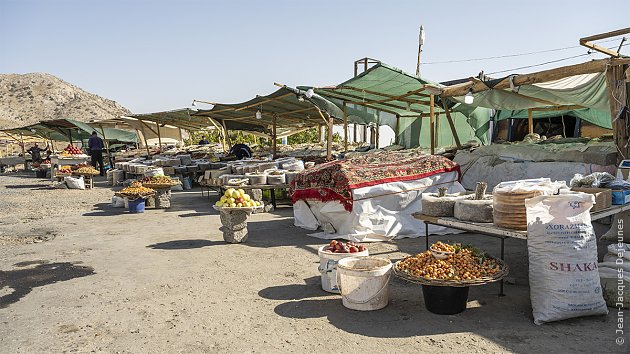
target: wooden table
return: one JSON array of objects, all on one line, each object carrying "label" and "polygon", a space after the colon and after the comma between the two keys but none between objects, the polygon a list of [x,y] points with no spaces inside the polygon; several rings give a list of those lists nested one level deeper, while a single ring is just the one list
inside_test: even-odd
[{"label": "wooden table", "polygon": [[[419,213],[412,215],[417,219],[422,220],[425,224],[425,244],[427,251],[429,248],[429,224],[438,225],[468,232],[476,233],[501,239],[501,252],[500,259],[504,261],[504,242],[506,238],[527,239],[527,231],[521,231],[499,227],[491,223],[477,223],[459,220],[452,217],[440,217],[430,216]],[[619,213],[623,211],[630,210],[630,204],[618,205],[605,209],[591,213],[591,220],[596,220]],[[504,297],[503,288],[503,280],[500,281],[500,295]]]}]

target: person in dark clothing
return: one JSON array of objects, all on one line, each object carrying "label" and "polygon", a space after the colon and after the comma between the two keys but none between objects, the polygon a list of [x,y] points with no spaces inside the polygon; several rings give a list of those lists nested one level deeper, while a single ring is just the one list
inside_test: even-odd
[{"label": "person in dark clothing", "polygon": [[100,174],[102,176],[104,175],[103,154],[104,144],[102,139],[98,137],[96,132],[94,131],[88,141],[88,147],[90,151],[91,159],[91,164],[95,169],[98,162]]},{"label": "person in dark clothing", "polygon": [[36,142],[35,145],[28,150],[26,151],[30,153],[32,158],[32,162],[37,163],[41,163],[42,161],[41,153],[42,151],[46,151],[48,149],[48,145],[47,144],[46,148],[39,148],[38,144]]},{"label": "person in dark clothing", "polygon": [[211,143],[206,139],[206,138],[202,138],[199,142],[198,145],[207,145]]},{"label": "person in dark clothing", "polygon": [[239,160],[240,160],[244,158],[251,158],[252,156],[252,152],[250,148],[245,144],[240,143],[238,144],[233,145],[229,152],[229,155],[237,156],[235,157]]}]

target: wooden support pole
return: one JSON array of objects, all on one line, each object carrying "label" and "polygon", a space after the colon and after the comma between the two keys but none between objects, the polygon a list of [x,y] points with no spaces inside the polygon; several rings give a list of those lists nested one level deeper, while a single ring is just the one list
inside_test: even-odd
[{"label": "wooden support pole", "polygon": [[353,139],[354,143],[357,143],[358,139],[357,138],[357,125],[355,122],[353,125]]},{"label": "wooden support pole", "polygon": [[434,138],[435,134],[434,126],[435,126],[434,105],[434,95],[430,95],[430,151],[431,155],[434,155],[435,151],[435,142]]},{"label": "wooden support pole", "polygon": [[435,143],[436,149],[439,145],[440,125],[440,115],[441,114],[437,113],[435,115]]},{"label": "wooden support pole", "polygon": [[142,135],[142,139],[144,142],[145,147],[147,154],[147,158],[150,158],[150,152],[146,137],[146,135],[143,129],[138,130],[137,128],[136,131],[136,132],[141,134]]},{"label": "wooden support pole", "polygon": [[[20,141],[22,153],[22,156],[25,157],[25,151],[26,153],[24,142],[23,135],[24,134],[20,133]],[[25,168],[26,170],[26,166],[25,164]]]},{"label": "wooden support pole", "polygon": [[324,127],[320,124],[319,123],[317,127],[318,131],[318,142],[321,143],[323,142],[323,133],[324,135],[322,128]]},{"label": "wooden support pole", "polygon": [[273,159],[276,159],[277,153],[277,119],[276,115],[273,115],[272,122],[272,149]]},{"label": "wooden support pole", "polygon": [[395,134],[395,144],[398,145],[399,145],[399,138],[400,120],[400,116],[396,114]]},{"label": "wooden support pole", "polygon": [[461,143],[458,136],[454,122],[451,116],[451,113],[446,104],[443,100],[442,102],[442,106],[444,110],[452,133],[457,147],[461,149]]},{"label": "wooden support pole", "polygon": [[160,124],[156,122],[157,129],[158,141],[158,150],[161,151],[162,147],[161,132],[160,128]]},{"label": "wooden support pole", "polygon": [[367,143],[367,125],[365,124],[363,124],[363,143]]},{"label": "wooden support pole", "polygon": [[229,137],[229,132],[227,128],[225,120],[223,120],[222,123],[223,128],[225,135],[225,139],[229,147],[231,148],[231,141]]},{"label": "wooden support pole", "polygon": [[344,135],[344,152],[348,152],[348,125],[347,114],[346,103],[345,100],[342,104],[343,112]]},{"label": "wooden support pole", "polygon": [[113,169],[114,167],[113,159],[111,153],[111,151],[109,147],[109,142],[106,137],[104,129],[102,125],[99,125],[103,139],[105,147],[107,150],[108,157],[109,161],[110,168]]},{"label": "wooden support pole", "polygon": [[332,160],[332,150],[333,130],[333,118],[329,117],[328,125],[327,142],[327,160]]},{"label": "wooden support pole", "polygon": [[533,117],[533,111],[532,109],[528,109],[528,126],[529,134],[533,134],[534,130]]},{"label": "wooden support pole", "polygon": [[609,66],[606,71],[606,78],[612,123],[614,141],[617,147],[617,163],[621,163],[621,160],[630,158],[630,148],[628,142],[630,136],[630,132],[626,123],[628,116],[622,116],[617,120],[620,110],[629,105],[627,88],[624,76],[624,66]]}]

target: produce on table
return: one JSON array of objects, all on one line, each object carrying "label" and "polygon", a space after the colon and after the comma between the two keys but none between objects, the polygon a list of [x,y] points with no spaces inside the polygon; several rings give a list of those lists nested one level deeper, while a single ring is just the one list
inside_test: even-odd
[{"label": "produce on table", "polygon": [[93,167],[89,164],[85,163],[80,163],[82,164],[79,164],[71,166],[71,168],[74,172],[75,171],[81,168],[88,167]]},{"label": "produce on table", "polygon": [[83,174],[88,175],[92,175],[99,174],[100,172],[91,166],[87,166],[86,168],[85,166],[79,168],[74,171],[75,174],[79,174],[79,175]]},{"label": "produce on table", "polygon": [[58,173],[61,174],[72,174],[73,171],[69,168],[65,167],[67,168],[62,168],[58,170]]},{"label": "produce on table", "polygon": [[44,160],[40,163],[43,164],[51,164],[51,161],[48,159]]},{"label": "produce on table", "polygon": [[345,243],[341,241],[333,240],[330,243],[328,248],[323,250],[326,251],[336,253],[353,253],[365,251],[366,247],[362,245],[358,245],[353,242],[349,241]]},{"label": "produce on table", "polygon": [[76,155],[81,155],[84,153],[77,147],[69,144],[60,154],[61,156]]},{"label": "produce on table", "polygon": [[145,198],[151,196],[155,194],[155,190],[149,188],[143,187],[140,182],[133,182],[130,186],[120,190],[117,194],[130,199],[133,200],[141,198]]},{"label": "produce on table", "polygon": [[435,251],[448,252],[455,252],[455,247],[451,245],[443,243],[439,241],[435,243],[429,248]]},{"label": "produce on table", "polygon": [[445,259],[441,260],[436,259],[429,250],[406,258],[397,264],[397,269],[417,278],[449,280],[471,280],[494,275],[500,271],[500,266],[494,259],[488,258],[477,249],[470,246],[461,246],[461,244],[455,243],[451,245],[441,244],[445,246],[435,244],[431,247],[440,247],[449,246],[454,250],[454,254],[450,255]]},{"label": "produce on table", "polygon": [[153,176],[151,177],[147,177],[143,178],[141,182],[145,184],[173,184],[179,181],[177,181],[168,176]]},{"label": "produce on table", "polygon": [[262,206],[262,202],[252,200],[250,196],[245,193],[243,189],[238,189],[230,188],[225,191],[223,196],[215,204],[216,207],[255,207]]}]

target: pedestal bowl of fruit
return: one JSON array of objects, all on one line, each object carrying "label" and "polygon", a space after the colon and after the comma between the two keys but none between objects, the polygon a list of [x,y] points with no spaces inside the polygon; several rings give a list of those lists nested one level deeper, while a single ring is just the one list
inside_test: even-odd
[{"label": "pedestal bowl of fruit", "polygon": [[220,212],[221,221],[223,225],[221,229],[223,233],[224,240],[229,243],[241,243],[246,241],[248,237],[247,220],[250,214],[256,210],[264,207],[263,203],[259,201],[255,201],[242,189],[229,188],[225,192],[223,196],[217,201],[213,207]]}]

